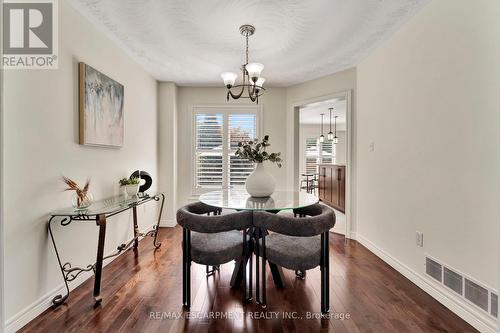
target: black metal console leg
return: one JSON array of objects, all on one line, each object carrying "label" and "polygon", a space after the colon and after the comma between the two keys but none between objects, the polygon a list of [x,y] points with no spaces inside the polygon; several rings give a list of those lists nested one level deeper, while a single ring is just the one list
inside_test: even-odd
[{"label": "black metal console leg", "polygon": [[[157,238],[159,230],[159,225],[160,225],[163,208],[164,206],[165,196],[162,192],[161,196],[162,196],[160,209],[156,226],[154,227],[155,229],[153,245],[157,250],[160,246],[161,248],[161,242],[157,242]],[[155,200],[159,200],[159,197],[155,197]]]},{"label": "black metal console leg", "polygon": [[99,227],[98,247],[95,268],[95,273],[94,290],[93,294],[97,305],[103,300],[100,294],[102,271],[103,259],[105,239],[106,225],[106,219],[105,215],[98,215],[96,222]]},{"label": "black metal console leg", "polygon": [[63,265],[62,265],[57,247],[55,241],[51,227],[51,223],[54,218],[54,216],[52,216],[49,220],[47,226],[48,224],[48,229],[55,252],[58,262],[62,274],[66,289],[66,295],[56,295],[52,300],[53,307],[56,307],[64,303],[68,297],[70,292]]},{"label": "black metal console leg", "polygon": [[133,218],[134,236],[134,249],[137,249],[138,247],[139,239],[138,241],[139,232],[137,218],[137,208],[135,205],[132,209],[133,213]]}]

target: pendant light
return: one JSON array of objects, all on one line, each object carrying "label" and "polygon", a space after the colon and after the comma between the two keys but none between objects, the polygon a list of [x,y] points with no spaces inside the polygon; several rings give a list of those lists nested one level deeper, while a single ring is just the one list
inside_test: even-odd
[{"label": "pendant light", "polygon": [[329,116],[329,132],[327,136],[328,140],[331,141],[334,139],[334,135],[331,130],[331,128],[332,112],[333,108],[329,108],[330,115]]},{"label": "pendant light", "polygon": [[324,113],[322,113],[321,116],[321,134],[319,138],[319,142],[322,143],[324,142],[323,127],[323,121]]},{"label": "pendant light", "polygon": [[334,136],[332,142],[333,140],[333,144],[338,144],[339,140],[337,136],[336,123],[337,125],[337,119],[338,115],[334,116]]}]

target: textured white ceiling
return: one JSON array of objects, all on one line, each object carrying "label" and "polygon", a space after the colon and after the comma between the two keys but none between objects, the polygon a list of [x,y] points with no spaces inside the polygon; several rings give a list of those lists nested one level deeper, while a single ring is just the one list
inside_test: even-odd
[{"label": "textured white ceiling", "polygon": [[371,50],[377,46],[415,13],[427,0],[278,0],[274,1],[256,0],[144,0],[70,0],[78,9],[116,41],[138,62],[157,79],[163,81],[173,81],[181,85],[222,85],[220,73],[226,71],[238,71],[244,60],[244,38],[239,34],[238,27],[243,24],[253,24],[256,28],[256,34],[250,38],[250,61],[263,63],[265,67],[262,75],[267,79],[266,85],[285,86],[298,83],[329,74],[354,66]]}]

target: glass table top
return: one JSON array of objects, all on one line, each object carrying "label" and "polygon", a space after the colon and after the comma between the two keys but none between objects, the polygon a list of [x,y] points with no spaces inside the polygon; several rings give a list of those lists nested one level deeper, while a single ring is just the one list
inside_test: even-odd
[{"label": "glass table top", "polygon": [[199,200],[204,203],[211,206],[222,208],[240,210],[260,210],[264,211],[269,210],[282,210],[306,207],[318,203],[318,198],[310,193],[295,191],[275,191],[270,197],[262,198],[251,197],[245,189],[229,189],[227,190],[221,190],[213,191],[200,195]]},{"label": "glass table top", "polygon": [[111,214],[122,211],[131,207],[136,206],[151,200],[158,200],[161,195],[160,193],[156,194],[150,194],[127,196],[129,195],[121,195],[101,200],[95,201],[87,208],[85,209],[78,210],[72,207],[67,208],[51,212],[50,216],[95,216],[104,214],[105,215]]}]

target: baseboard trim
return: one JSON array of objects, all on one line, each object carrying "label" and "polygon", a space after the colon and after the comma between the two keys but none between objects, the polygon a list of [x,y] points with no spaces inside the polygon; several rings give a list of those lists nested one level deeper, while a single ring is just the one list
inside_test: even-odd
[{"label": "baseboard trim", "polygon": [[416,285],[468,323],[481,332],[497,332],[498,325],[496,321],[484,314],[474,307],[464,301],[459,299],[450,292],[428,278],[410,268],[362,235],[357,232],[356,237],[357,241]]},{"label": "baseboard trim", "polygon": [[177,224],[176,220],[162,220],[161,219],[159,227],[160,226],[161,227],[175,227]]},{"label": "baseboard trim", "polygon": [[[57,287],[28,306],[10,318],[5,323],[5,333],[13,333],[19,330],[42,313],[52,306],[52,300],[55,296],[60,294],[64,295],[66,292],[64,282]],[[94,275],[92,272],[84,272],[69,284],[70,291],[72,291]],[[119,257],[129,251],[124,251],[117,256],[110,259],[103,263],[103,267],[105,267]],[[144,231],[151,230],[152,226],[151,226]],[[130,239],[124,243],[127,243],[133,238]],[[105,254],[105,256],[111,254],[112,253]]]}]

